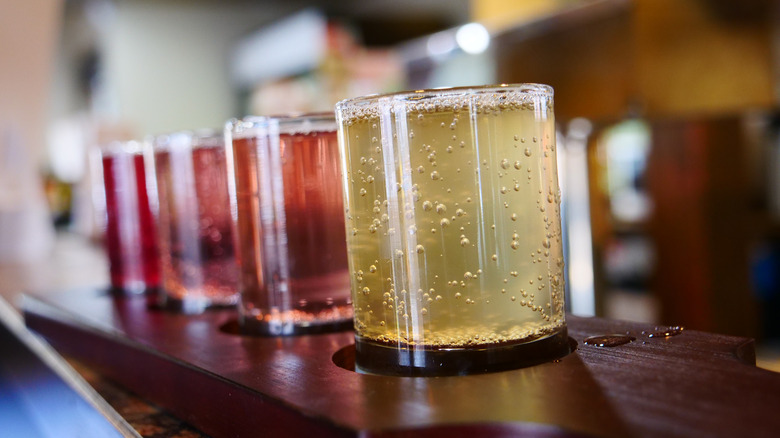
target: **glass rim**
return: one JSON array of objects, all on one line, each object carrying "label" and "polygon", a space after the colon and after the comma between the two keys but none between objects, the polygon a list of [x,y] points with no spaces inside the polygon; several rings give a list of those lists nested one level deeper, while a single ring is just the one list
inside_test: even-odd
[{"label": "glass rim", "polygon": [[144,141],[132,139],[134,140],[115,140],[106,142],[99,145],[98,148],[101,156],[113,156],[122,154],[139,155],[143,153],[144,149]]},{"label": "glass rim", "polygon": [[305,134],[313,132],[324,131],[328,132],[337,130],[337,124],[336,117],[334,112],[312,112],[310,113],[302,112],[265,116],[258,116],[252,115],[246,116],[240,119],[232,119],[226,123],[226,130],[232,136],[237,136],[237,138],[243,138],[262,133],[262,129],[274,124],[278,127],[280,134]]},{"label": "glass rim", "polygon": [[553,98],[555,90],[549,85],[538,83],[500,83],[502,84],[473,86],[445,87],[373,94],[341,100],[335,106],[337,111],[352,106],[373,104],[383,100],[391,100],[397,102],[405,102],[414,103],[429,98],[458,97],[473,95],[480,95],[492,93],[500,93],[513,92],[521,94]]},{"label": "glass rim", "polygon": [[146,140],[152,147],[154,151],[165,151],[169,150],[174,139],[187,138],[189,148],[193,149],[216,147],[220,147],[224,146],[224,136],[222,132],[215,129],[205,128],[206,129],[189,130],[185,130],[152,136]]}]

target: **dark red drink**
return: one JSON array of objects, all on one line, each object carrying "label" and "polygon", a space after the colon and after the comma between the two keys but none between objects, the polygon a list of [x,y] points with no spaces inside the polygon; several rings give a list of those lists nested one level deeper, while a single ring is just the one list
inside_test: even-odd
[{"label": "dark red drink", "polygon": [[233,153],[241,283],[241,322],[246,331],[270,334],[289,334],[351,327],[352,312],[346,250],[341,177],[335,123],[331,115],[296,118],[277,118],[238,122],[233,126]]},{"label": "dark red drink", "polygon": [[130,293],[138,293],[159,287],[160,277],[159,261],[154,218],[151,211],[147,190],[143,157],[138,143],[134,142],[114,143],[103,151],[102,161],[106,203],[106,245],[110,266],[111,285],[115,290]]},{"label": "dark red drink", "polygon": [[235,305],[238,298],[238,274],[234,251],[234,243],[228,191],[225,149],[222,135],[208,134],[176,133],[155,138],[154,165],[158,198],[160,244],[163,273],[163,296],[167,305],[189,313],[199,312],[210,306]]}]

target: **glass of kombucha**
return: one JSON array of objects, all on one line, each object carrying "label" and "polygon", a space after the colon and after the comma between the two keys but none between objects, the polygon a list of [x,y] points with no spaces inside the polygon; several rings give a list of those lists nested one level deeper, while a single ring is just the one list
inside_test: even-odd
[{"label": "glass of kombucha", "polygon": [[100,148],[100,162],[102,169],[105,199],[106,217],[105,243],[110,267],[111,288],[115,293],[136,294],[156,290],[160,282],[160,266],[155,223],[148,194],[142,143],[134,141],[110,143]]},{"label": "glass of kombucha", "polygon": [[342,101],[336,105],[343,174],[348,255],[356,335],[356,367],[359,372],[411,376],[470,374],[522,367],[561,357],[569,352],[563,305],[564,288],[560,214],[560,195],[557,178],[552,88],[542,84],[428,90],[364,97]]},{"label": "glass of kombucha", "polygon": [[147,149],[147,157],[153,164],[152,186],[156,186],[159,241],[162,270],[162,304],[167,308],[188,313],[199,313],[210,307],[235,305],[238,299],[238,271],[235,257],[227,178],[226,152],[222,133],[204,132],[182,132],[154,137]]},{"label": "glass of kombucha", "polygon": [[346,253],[341,172],[334,115],[330,113],[283,117],[252,117],[229,122],[226,128],[234,222],[238,238],[241,300],[239,307],[239,322],[243,332],[262,335],[291,335],[349,329],[352,325],[352,311]]}]

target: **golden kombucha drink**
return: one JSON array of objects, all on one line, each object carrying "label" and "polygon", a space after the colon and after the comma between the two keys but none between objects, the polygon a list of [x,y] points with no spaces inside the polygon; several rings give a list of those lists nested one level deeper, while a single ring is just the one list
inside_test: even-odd
[{"label": "golden kombucha drink", "polygon": [[244,332],[269,335],[286,335],[348,329],[352,324],[352,312],[346,254],[341,174],[334,116],[330,114],[293,117],[253,118],[229,123],[233,173],[232,184],[241,276],[240,323]]},{"label": "golden kombucha drink", "polygon": [[546,86],[524,85],[513,87],[437,90],[357,99],[337,104],[344,173],[348,254],[354,304],[357,345],[357,366],[365,371],[407,375],[458,374],[510,368],[545,360],[568,352],[563,309],[564,282],[552,91]]}]

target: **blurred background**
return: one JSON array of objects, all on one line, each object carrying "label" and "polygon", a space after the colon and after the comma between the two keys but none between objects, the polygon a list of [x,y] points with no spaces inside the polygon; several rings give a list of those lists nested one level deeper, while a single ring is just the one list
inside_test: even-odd
[{"label": "blurred background", "polygon": [[379,1],[53,0],[7,0],[0,7],[0,294],[13,300],[21,290],[61,290],[68,287],[108,284],[108,271],[100,243],[104,218],[89,151],[108,140],[136,138],[183,129],[221,128],[227,119],[244,115],[328,110],[339,100],[365,94],[422,88],[500,83],[539,82],[554,86],[567,247],[568,305],[572,313],[682,326],[686,328],[758,338],[761,364],[771,368],[780,359],[780,239],[780,10],[772,0],[409,0]]}]

